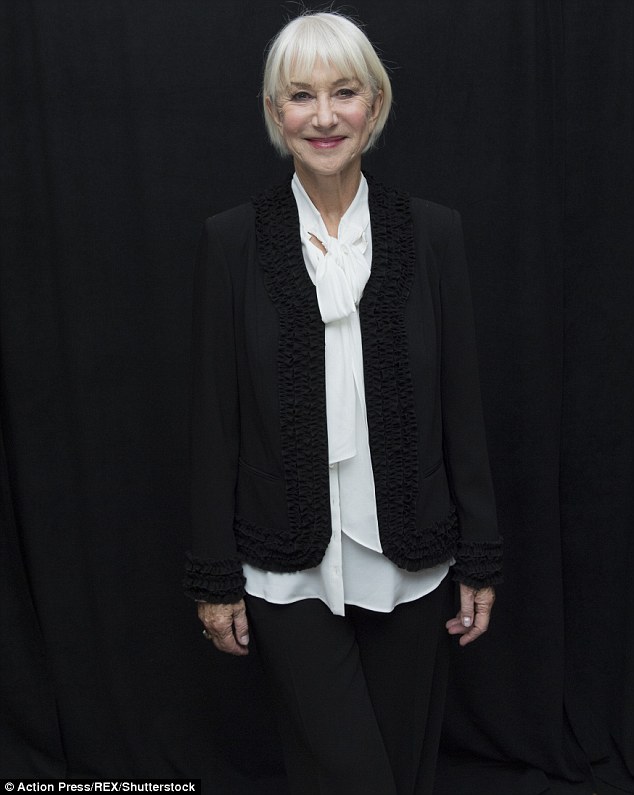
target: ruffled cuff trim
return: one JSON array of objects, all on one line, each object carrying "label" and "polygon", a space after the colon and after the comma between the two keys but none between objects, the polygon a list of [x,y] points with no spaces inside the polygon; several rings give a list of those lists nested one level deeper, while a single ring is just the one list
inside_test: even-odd
[{"label": "ruffled cuff trim", "polygon": [[502,537],[495,542],[460,542],[456,556],[456,562],[453,568],[453,580],[478,589],[498,584],[503,581],[502,570]]},{"label": "ruffled cuff trim", "polygon": [[243,574],[241,561],[237,559],[220,560],[220,561],[197,558],[188,553],[186,563],[186,571],[183,583],[185,594],[189,597],[198,601],[228,604],[240,601],[244,597],[246,580]]}]

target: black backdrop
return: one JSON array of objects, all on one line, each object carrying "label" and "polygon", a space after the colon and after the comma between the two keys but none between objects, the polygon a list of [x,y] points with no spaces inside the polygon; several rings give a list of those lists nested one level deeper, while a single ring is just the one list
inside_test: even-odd
[{"label": "black backdrop", "polygon": [[[187,545],[187,402],[192,260],[203,217],[241,201],[289,172],[265,141],[257,97],[263,46],[297,6],[275,0],[4,0],[1,13],[2,145],[1,395],[2,663],[1,775],[43,776],[203,776],[208,794],[283,793],[280,756],[255,654],[244,660],[223,657],[202,640],[193,607],[179,591],[184,549]],[[462,211],[472,274],[488,435],[507,557],[493,628],[476,647],[455,651],[437,795],[518,795],[634,792],[634,746],[633,449],[632,186],[633,182],[634,4],[629,0],[374,0],[353,6],[392,68],[397,105],[381,146],[366,163],[377,177]]]}]

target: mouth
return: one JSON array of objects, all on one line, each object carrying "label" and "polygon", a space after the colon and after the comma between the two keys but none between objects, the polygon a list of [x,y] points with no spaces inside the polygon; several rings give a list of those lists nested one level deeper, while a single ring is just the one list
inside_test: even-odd
[{"label": "mouth", "polygon": [[313,148],[320,149],[330,149],[335,147],[345,140],[345,136],[328,136],[330,137],[316,138],[310,138],[306,139]]}]

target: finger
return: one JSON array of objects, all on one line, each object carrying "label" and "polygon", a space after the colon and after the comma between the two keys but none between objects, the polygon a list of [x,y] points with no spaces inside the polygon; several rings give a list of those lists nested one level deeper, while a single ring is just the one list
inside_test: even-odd
[{"label": "finger", "polygon": [[463,627],[468,628],[472,627],[474,622],[476,589],[472,588],[461,583],[460,586],[460,601],[461,605],[459,615]]},{"label": "finger", "polygon": [[459,640],[460,645],[463,647],[476,640],[488,629],[488,618],[485,619],[482,615],[478,614],[477,613],[472,627],[465,631],[462,635]]},{"label": "finger", "polygon": [[482,611],[490,614],[496,597],[494,587],[488,587],[478,591],[475,598],[476,606],[476,611]]},{"label": "finger", "polygon": [[239,656],[243,656],[248,654],[248,649],[238,644],[234,635],[232,623],[222,628],[216,627],[208,630],[214,645],[219,651]]},{"label": "finger", "polygon": [[235,610],[233,623],[234,625],[234,634],[237,641],[241,646],[246,647],[249,642],[249,629],[245,606],[243,602],[241,602],[239,607]]},{"label": "finger", "polygon": [[466,633],[469,629],[463,625],[460,612],[457,616],[447,621],[445,625],[450,635],[462,634]]}]

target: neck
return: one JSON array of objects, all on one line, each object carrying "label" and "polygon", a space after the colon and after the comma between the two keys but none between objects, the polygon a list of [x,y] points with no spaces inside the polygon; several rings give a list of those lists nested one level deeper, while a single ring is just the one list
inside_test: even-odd
[{"label": "neck", "polygon": [[300,163],[295,163],[295,170],[306,192],[322,217],[330,236],[337,237],[339,224],[342,218],[354,199],[359,187],[361,176],[360,160],[351,168],[336,174],[324,176],[303,169]]}]

